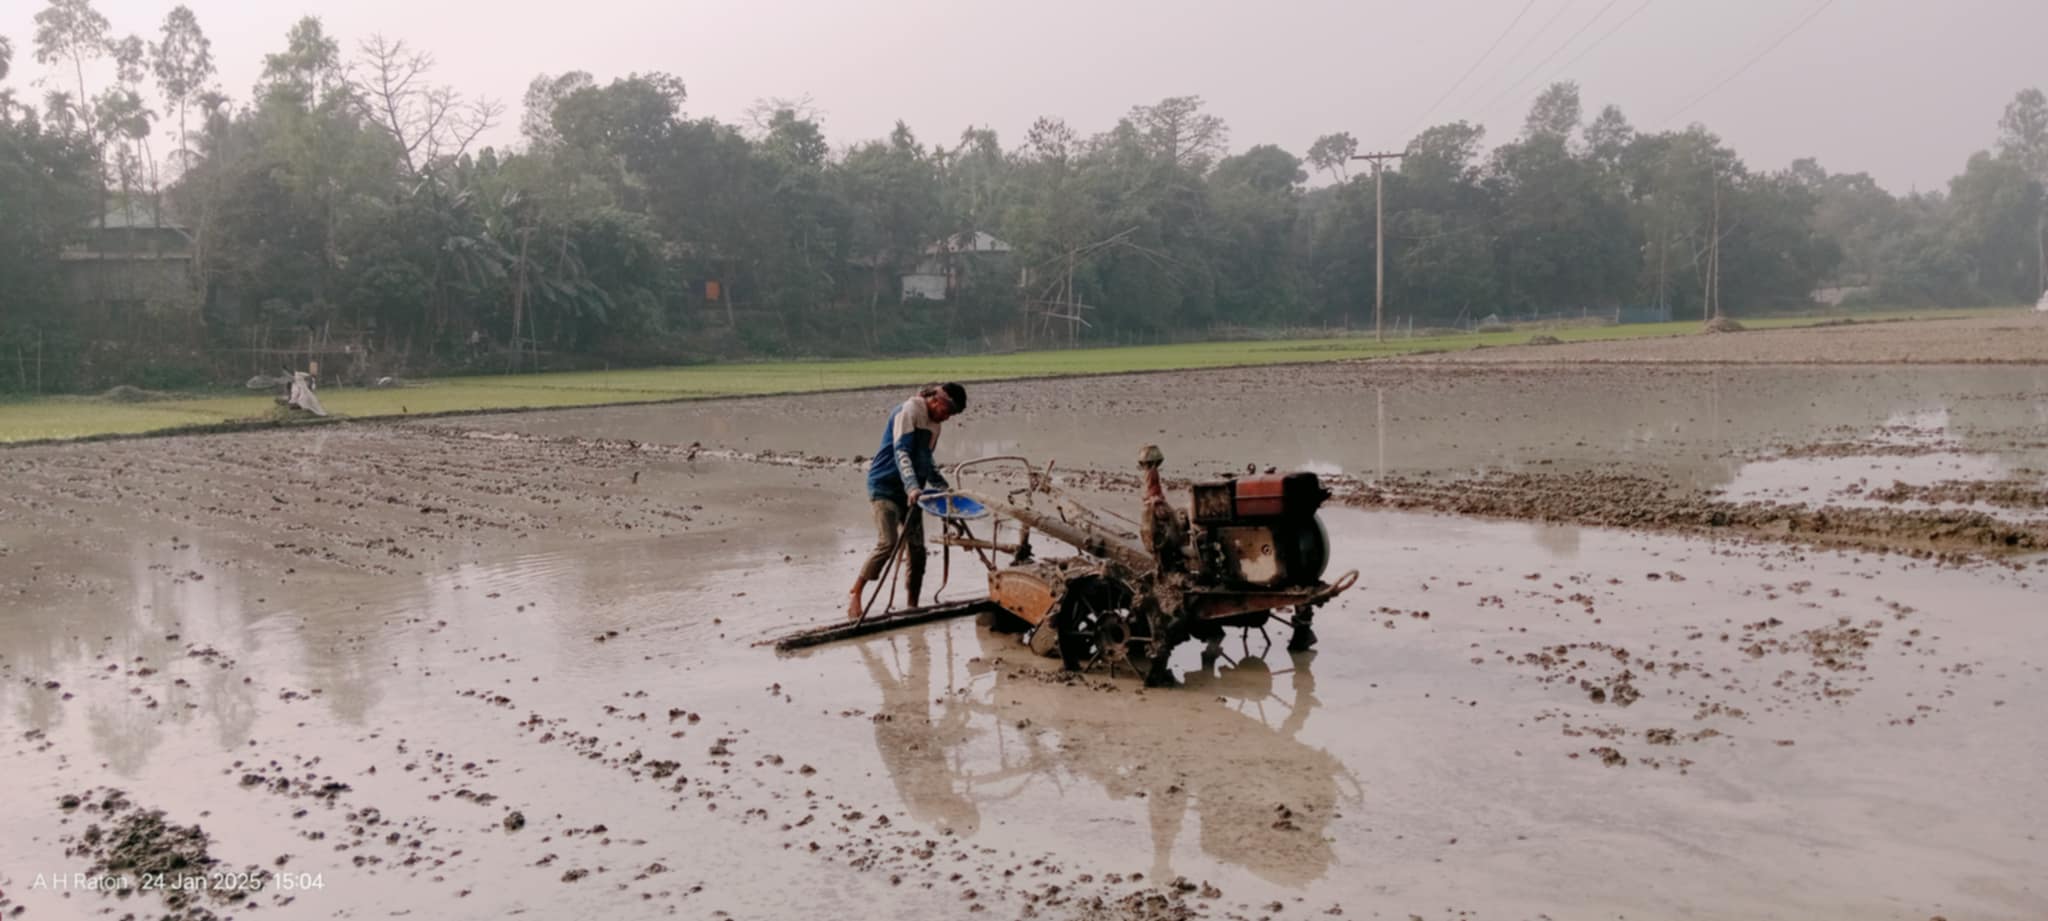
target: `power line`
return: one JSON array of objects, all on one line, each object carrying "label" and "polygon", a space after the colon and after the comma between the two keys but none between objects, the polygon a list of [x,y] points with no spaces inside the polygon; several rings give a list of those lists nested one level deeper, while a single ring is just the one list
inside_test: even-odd
[{"label": "power line", "polygon": [[1560,53],[1574,42],[1620,1],[1610,0],[1607,4],[1601,7],[1592,18],[1587,21],[1549,54],[1542,59],[1521,78],[1510,85],[1488,102],[1485,108],[1490,112],[1499,102],[1525,83]]},{"label": "power line", "polygon": [[1412,138],[1439,106],[1462,86],[1467,79],[1484,63],[1533,6],[1537,0],[1528,0],[1509,24],[1503,29],[1486,49],[1451,86],[1427,108],[1407,134]]},{"label": "power line", "polygon": [[1733,81],[1799,31],[1833,3],[1833,0],[1823,0],[1823,2],[1767,46],[1747,61],[1739,69],[1694,98],[1664,120],[1667,126],[1696,105]]},{"label": "power line", "polygon": [[1645,0],[1641,4],[1597,39],[1564,65],[1553,75],[1553,79],[1567,71],[1581,61],[1592,51],[1596,49],[1654,2],[1654,0]]},{"label": "power line", "polygon": [[[1542,37],[1562,16],[1572,5],[1571,0],[1567,0],[1557,8],[1556,12],[1548,19],[1512,54],[1504,60],[1503,68],[1508,66],[1518,59]],[[1475,87],[1475,91],[1492,82],[1492,78],[1488,78]],[[1508,73],[1503,69],[1502,74]]]}]

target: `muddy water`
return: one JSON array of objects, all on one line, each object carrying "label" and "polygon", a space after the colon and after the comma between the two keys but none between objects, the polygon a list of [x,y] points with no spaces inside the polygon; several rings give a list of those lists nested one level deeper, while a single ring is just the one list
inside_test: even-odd
[{"label": "muddy water", "polygon": [[[1843,368],[1772,366],[1497,368],[1373,363],[977,385],[970,390],[970,411],[948,426],[943,453],[948,459],[1018,452],[1067,465],[1124,469],[1141,443],[1158,442],[1176,469],[1192,474],[1270,465],[1365,476],[1625,469],[1642,474],[1671,474],[1680,484],[1707,489],[1742,484],[1745,467],[1785,447],[1869,438],[1904,419],[1939,418],[1947,450],[1995,457],[2001,466],[2048,470],[2048,369],[2040,366],[1916,366]],[[872,452],[895,392],[869,392],[528,414],[475,420],[477,426],[534,433],[852,456]]]},{"label": "muddy water", "polygon": [[[103,549],[127,567],[82,567],[51,592],[17,582],[28,602],[4,605],[9,630],[0,651],[0,726],[4,726],[10,789],[0,820],[11,832],[0,846],[0,889],[39,917],[70,917],[99,909],[87,895],[35,888],[35,878],[85,870],[63,856],[62,837],[79,835],[87,819],[55,810],[59,796],[103,784],[213,834],[215,856],[313,878],[321,888],[264,896],[284,916],[498,917],[521,911],[582,916],[594,895],[614,897],[618,916],[824,915],[843,897],[884,897],[885,882],[784,853],[777,841],[728,825],[700,804],[588,765],[588,754],[536,743],[506,704],[479,703],[479,696],[510,695],[521,704],[569,715],[607,737],[603,707],[631,687],[678,701],[694,697],[673,653],[725,647],[714,619],[690,614],[717,606],[760,572],[770,547],[731,552],[720,536],[461,563],[427,575],[294,579],[249,576],[202,538],[150,527]],[[351,786],[331,802],[268,788],[278,778]],[[697,772],[707,740],[663,740]],[[908,911],[941,903],[922,891],[888,896]],[[634,641],[606,646],[592,637],[639,627]],[[529,824],[513,834],[499,824],[515,808]],[[728,884],[773,875],[786,885]],[[571,870],[589,871],[588,884],[563,882]],[[383,815],[362,836],[364,809]]]},{"label": "muddy water", "polygon": [[[264,916],[849,917],[1105,917],[1046,899],[1047,886],[1090,897],[1186,876],[1189,904],[1211,917],[1314,916],[1340,906],[1345,917],[2036,918],[2048,915],[2043,699],[2048,560],[1967,566],[1625,532],[1330,508],[1335,570],[1361,569],[1361,585],[1319,619],[1321,650],[1300,658],[1235,636],[1214,664],[1185,647],[1174,662],[1187,687],[1147,692],[1129,677],[1065,683],[1010,639],[957,621],[778,658],[751,643],[831,616],[870,537],[853,467],[797,467],[368,427],[9,451],[0,511],[0,719],[0,895],[35,918],[150,910],[151,903],[35,888],[35,878],[86,869],[64,849],[95,817],[57,808],[59,796],[108,785],[212,836],[215,857],[318,879],[322,888],[260,894]],[[1783,390],[1730,382],[1770,426],[1733,411],[1668,422],[1648,437],[1604,420],[1665,406],[1710,378],[1639,370],[1584,377],[1457,373],[1406,384],[1453,409],[1410,408],[1415,439],[1451,465],[1645,459],[1741,488],[1740,465],[1797,462],[1770,449],[1834,441],[1877,452],[1893,438],[2039,471],[2026,427],[2043,388],[2011,369],[1919,369],[1945,378],[1744,368]],[[831,400],[872,417],[872,395],[483,419],[478,427],[553,425],[580,434],[832,454]],[[1027,444],[1120,470],[1140,414],[1127,408],[1119,426],[1075,413],[1115,387],[1095,382],[977,390],[987,414],[948,429],[947,455]],[[1328,377],[1230,372],[1252,395],[1232,409],[1203,376],[1132,380],[1167,395],[1160,427],[1203,404],[1251,421],[1299,412],[1282,392],[1346,394],[1381,372],[1347,368]],[[1296,444],[1265,420],[1167,445],[1203,464],[1282,463],[1329,444],[1331,466],[1376,443],[1336,421]],[[727,417],[722,430],[642,431],[666,414]],[[1546,402],[1581,407],[1554,433],[1520,421]],[[960,557],[944,598],[977,592],[979,572]],[[1591,383],[1624,393],[1606,416],[1580,391]],[[777,406],[793,436],[750,429]]]},{"label": "muddy water", "polygon": [[1962,483],[2007,483],[2040,488],[2048,485],[2048,470],[2040,467],[2041,441],[2028,439],[2026,433],[2048,431],[2048,394],[2034,406],[2042,418],[2030,427],[2023,422],[2011,428],[2012,439],[1997,447],[1987,438],[1968,445],[1957,436],[1958,424],[1948,408],[1895,413],[1881,425],[1808,447],[1822,450],[1766,457],[1743,464],[1719,493],[1731,499],[1878,508],[1929,509],[1965,509],[2012,520],[2038,517],[2042,510],[1983,503],[1879,500],[1870,496],[1872,492],[1899,486],[1926,488]]},{"label": "muddy water", "polygon": [[[998,636],[961,624],[819,651],[803,660],[815,674],[781,683],[796,700],[866,701],[895,718],[873,741],[890,793],[929,820],[1100,858],[1099,865],[1211,880],[1231,894],[1396,915],[1475,911],[1479,916],[1810,917],[2036,916],[2048,903],[2033,882],[2048,865],[2048,849],[2032,826],[2048,802],[2022,792],[2048,734],[2009,706],[2043,690],[2040,645],[2048,628],[2033,613],[2041,584],[1990,572],[1900,573],[1857,557],[1793,555],[1592,531],[1341,513],[1330,520],[1341,566],[1359,566],[1379,577],[1326,618],[1322,652],[1293,658],[1250,637],[1251,656],[1206,670],[1189,650],[1181,655],[1182,691],[1138,692],[1129,681],[1088,695],[1036,680],[1036,663]],[[1633,651],[1639,700],[1620,708],[1553,677],[1569,670],[1510,662],[1558,645],[1590,642]],[[1740,652],[1745,636],[1833,625],[1839,617],[1885,621],[1859,667],[1816,668],[1807,652]],[[1573,649],[1595,683],[1624,669],[1609,651]],[[1989,770],[1991,788],[1958,790],[1955,777]],[[1598,748],[1616,748],[1626,765],[1606,767]],[[1675,745],[1646,741],[1659,728],[1677,733]]]},{"label": "muddy water", "polygon": [[[951,917],[969,903],[1017,916],[1022,878],[1120,874],[1213,883],[1219,912],[1283,902],[1288,912],[1364,915],[1889,918],[2042,916],[2048,809],[2036,783],[2048,735],[2025,705],[2046,692],[2038,570],[1914,568],[1894,561],[1551,527],[1332,510],[1336,566],[1366,571],[1361,588],[1321,618],[1322,651],[1297,658],[1235,637],[1212,667],[1183,649],[1180,691],[1142,691],[1131,678],[1061,685],[1012,640],[961,621],[779,659],[748,644],[828,611],[865,540],[860,510],[823,491],[791,509],[819,525],[802,554],[761,528],[636,538],[461,560],[415,575],[337,576],[303,586],[220,563],[203,537],[138,526],[74,574],[91,593],[15,581],[1,663],[0,715],[13,787],[4,805],[6,890],[38,916],[69,916],[98,903],[29,889],[35,873],[71,870],[56,842],[84,822],[52,808],[62,793],[106,784],[214,834],[218,856],[322,877],[279,914],[492,917],[519,910],[629,917],[836,917],[848,898],[893,917]],[[1838,623],[1877,624],[1843,669],[1821,665],[1803,640],[1751,654],[1740,647]],[[889,833],[939,844],[931,862],[891,854],[850,867]],[[270,791],[277,777],[351,785],[332,804]],[[1579,680],[1609,688],[1626,667],[1639,700],[1594,704]],[[666,759],[690,784],[679,791],[643,766]],[[1526,661],[1560,645],[1573,649],[1550,666]],[[974,573],[956,569],[952,592],[976,590]],[[528,823],[513,833],[500,824],[515,809]],[[364,808],[382,815],[357,837]]]}]

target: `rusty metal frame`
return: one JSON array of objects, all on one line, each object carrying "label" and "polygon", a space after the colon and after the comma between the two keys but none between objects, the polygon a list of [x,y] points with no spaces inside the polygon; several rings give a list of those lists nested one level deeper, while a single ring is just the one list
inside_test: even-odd
[{"label": "rusty metal frame", "polygon": [[1192,588],[1183,592],[1184,609],[1202,620],[1218,620],[1256,612],[1323,604],[1355,585],[1359,572],[1350,570],[1335,582],[1304,589],[1259,591],[1201,588]]},{"label": "rusty metal frame", "polygon": [[[1282,589],[1191,584],[1191,574],[1164,566],[1143,543],[1134,522],[1119,515],[1107,516],[1134,527],[1127,531],[1059,486],[1054,476],[1056,461],[1038,467],[1022,455],[995,455],[963,461],[952,466],[950,494],[974,500],[992,512],[989,536],[985,540],[959,519],[944,519],[939,541],[947,554],[943,567],[949,581],[951,547],[966,547],[975,553],[991,576],[989,595],[976,601],[945,606],[962,614],[970,610],[1006,610],[1035,629],[1057,624],[1055,616],[1074,579],[1090,574],[1122,584],[1133,594],[1132,614],[1148,620],[1155,650],[1147,683],[1171,683],[1166,662],[1176,644],[1218,628],[1243,627],[1257,629],[1277,620],[1314,640],[1305,615],[1354,586],[1360,573],[1352,569],[1332,582]],[[1021,558],[1005,565],[993,555],[1006,552],[1021,557],[1036,530],[1077,550],[1081,556],[1025,564]],[[1000,465],[1023,471],[1026,483],[1019,489],[976,489],[969,474]],[[1021,566],[1032,565],[1031,579],[1041,591],[1019,593],[1026,585],[1006,586],[1000,576]],[[1015,542],[1004,541],[1004,519],[1012,521],[1018,530]]]}]

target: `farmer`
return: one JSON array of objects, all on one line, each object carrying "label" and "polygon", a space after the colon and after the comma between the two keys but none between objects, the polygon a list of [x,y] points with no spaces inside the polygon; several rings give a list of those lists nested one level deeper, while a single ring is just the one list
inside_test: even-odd
[{"label": "farmer", "polygon": [[879,576],[900,545],[907,554],[907,596],[910,607],[918,606],[926,561],[921,513],[915,504],[922,492],[949,488],[932,458],[943,422],[966,408],[966,390],[958,383],[930,384],[893,410],[868,471],[867,486],[878,538],[849,595],[848,619],[858,619],[862,613],[864,588]]}]

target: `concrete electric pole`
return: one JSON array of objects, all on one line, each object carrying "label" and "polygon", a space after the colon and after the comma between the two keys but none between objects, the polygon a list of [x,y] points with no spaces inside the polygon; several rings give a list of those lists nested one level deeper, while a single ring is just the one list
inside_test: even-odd
[{"label": "concrete electric pole", "polygon": [[1353,155],[1352,160],[1372,160],[1375,183],[1376,232],[1375,307],[1375,341],[1383,341],[1384,273],[1384,219],[1383,196],[1383,160],[1403,157],[1405,152],[1378,152]]}]

